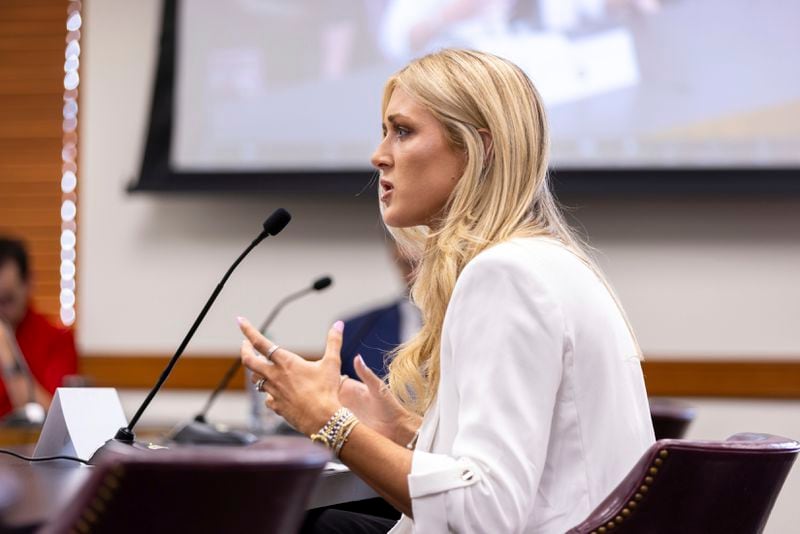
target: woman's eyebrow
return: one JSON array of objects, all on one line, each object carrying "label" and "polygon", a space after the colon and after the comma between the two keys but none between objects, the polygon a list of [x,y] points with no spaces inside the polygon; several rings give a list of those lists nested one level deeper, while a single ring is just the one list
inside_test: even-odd
[{"label": "woman's eyebrow", "polygon": [[395,113],[388,116],[387,117],[387,121],[391,123],[395,123],[398,118],[404,119],[408,120],[409,118],[401,113]]}]

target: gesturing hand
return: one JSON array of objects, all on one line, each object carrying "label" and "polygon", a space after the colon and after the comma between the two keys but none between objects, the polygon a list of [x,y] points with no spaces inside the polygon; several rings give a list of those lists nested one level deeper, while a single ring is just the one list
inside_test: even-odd
[{"label": "gesturing hand", "polygon": [[241,349],[242,363],[254,373],[252,379],[254,383],[264,377],[262,388],[267,394],[266,404],[297,430],[307,435],[317,432],[328,420],[341,405],[338,396],[340,381],[340,352],[342,341],[343,322],[337,321],[328,332],[326,348],[322,359],[315,361],[307,361],[300,356],[285,349],[281,348],[272,353],[269,360],[255,354],[254,348],[262,354],[267,354],[274,345],[245,319],[238,318],[240,328],[245,337]]},{"label": "gesturing hand", "polygon": [[356,373],[362,382],[348,378],[341,385],[339,392],[339,400],[357,416],[361,422],[398,444],[405,445],[409,442],[420,425],[421,418],[404,408],[394,396],[383,381],[365,364],[361,356],[357,356],[354,361]]}]

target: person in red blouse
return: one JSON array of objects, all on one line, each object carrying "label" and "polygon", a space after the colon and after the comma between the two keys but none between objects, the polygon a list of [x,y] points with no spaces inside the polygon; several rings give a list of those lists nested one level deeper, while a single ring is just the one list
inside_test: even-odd
[{"label": "person in red blouse", "polygon": [[[43,315],[33,309],[30,294],[31,283],[28,256],[23,243],[15,239],[0,237],[0,363],[2,367],[0,378],[0,417],[33,401],[48,407],[56,388],[62,385],[64,377],[77,372],[77,354],[73,335],[70,330],[53,324]],[[29,369],[33,379],[33,399],[25,367]]]}]

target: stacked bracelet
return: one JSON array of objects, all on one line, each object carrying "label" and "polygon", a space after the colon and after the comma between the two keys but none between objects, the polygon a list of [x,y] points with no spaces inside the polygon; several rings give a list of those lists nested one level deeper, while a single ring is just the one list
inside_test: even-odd
[{"label": "stacked bracelet", "polygon": [[323,444],[334,452],[337,457],[353,429],[359,422],[355,415],[347,408],[342,407],[336,411],[322,428],[316,433],[310,436],[312,441]]}]

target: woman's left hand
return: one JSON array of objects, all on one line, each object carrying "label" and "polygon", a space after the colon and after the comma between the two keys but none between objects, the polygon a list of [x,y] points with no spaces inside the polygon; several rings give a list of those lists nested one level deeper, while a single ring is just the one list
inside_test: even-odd
[{"label": "woman's left hand", "polygon": [[269,361],[255,353],[253,348],[262,354],[267,354],[274,344],[264,336],[245,319],[238,318],[240,328],[246,338],[241,347],[242,363],[253,372],[252,382],[265,378],[262,388],[267,394],[266,405],[282,417],[297,430],[309,436],[320,430],[341,405],[338,395],[340,384],[341,351],[343,324],[340,320],[332,326],[328,333],[325,352],[321,360],[309,361],[290,351],[280,348],[271,355]]}]

